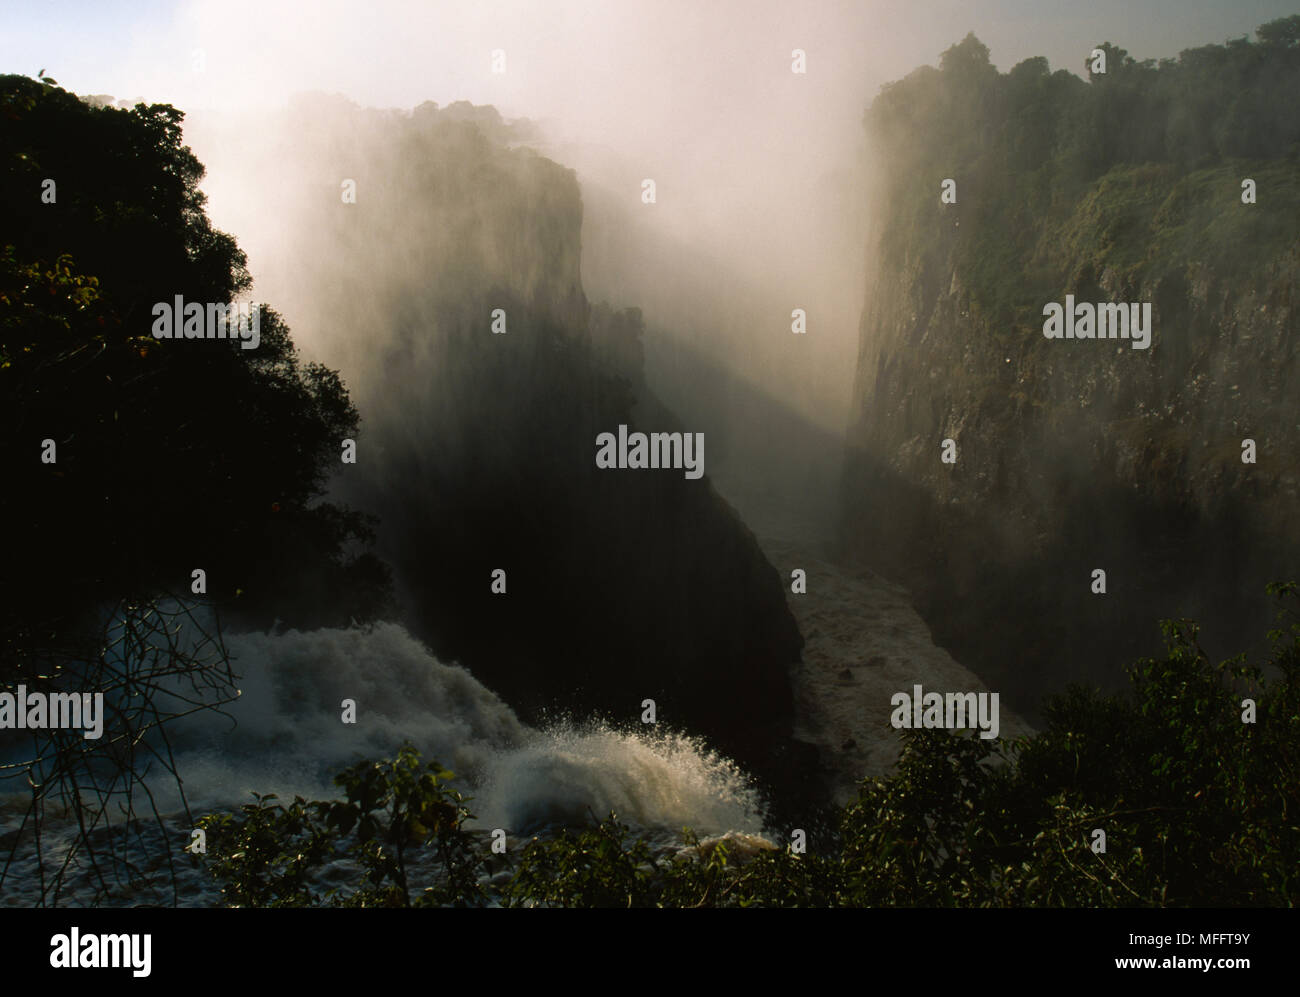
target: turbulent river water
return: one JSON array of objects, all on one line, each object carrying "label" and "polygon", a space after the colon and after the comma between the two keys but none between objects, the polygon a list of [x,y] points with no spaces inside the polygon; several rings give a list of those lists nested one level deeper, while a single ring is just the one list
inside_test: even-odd
[{"label": "turbulent river water", "polygon": [[[524,724],[500,698],[462,667],[441,662],[397,623],[361,628],[234,634],[226,639],[242,695],[220,714],[202,713],[176,721],[170,732],[186,799],[169,777],[149,780],[161,821],[145,821],[134,831],[139,866],[110,903],[171,903],[174,871],[182,904],[220,903],[216,888],[198,864],[183,857],[173,866],[162,856],[161,837],[187,844],[195,815],[251,802],[253,792],[321,799],[336,796],[331,777],[356,760],[389,757],[406,741],[453,771],[475,817],[470,826],[486,840],[492,829],[506,829],[514,851],[525,838],[614,813],[661,848],[673,847],[685,825],[703,836],[731,833],[758,844],[764,831],[761,800],[745,773],[698,738],[641,725],[619,727],[597,720],[560,720],[537,729]],[[979,679],[937,647],[904,591],[865,568],[838,563],[827,538],[811,523],[732,483],[767,555],[785,579],[795,567],[807,573],[807,593],[786,595],[806,642],[802,662],[791,672],[796,702],[796,736],[818,745],[835,800],[849,800],[862,776],[886,774],[896,761],[900,739],[889,723],[890,696],[919,682],[930,689],[985,691]],[[41,894],[37,858],[30,848],[20,848],[0,891],[0,905],[26,906]],[[41,845],[47,868],[73,840],[72,826],[51,820]],[[25,790],[0,797],[6,852],[29,796]],[[80,905],[94,900],[92,881],[85,875],[71,878],[60,902]],[[1000,735],[1011,738],[1029,729],[1004,708]],[[325,871],[326,880],[345,881],[357,871],[340,862]],[[342,723],[342,703],[356,701],[357,723]]]},{"label": "turbulent river water", "polygon": [[[399,625],[388,623],[366,628],[232,635],[226,640],[243,694],[220,714],[199,714],[173,722],[171,738],[191,815],[251,802],[253,792],[321,799],[336,796],[331,777],[354,761],[391,756],[405,740],[453,771],[475,817],[470,826],[485,833],[498,827],[520,835],[583,822],[612,812],[636,828],[664,835],[688,825],[702,834],[762,831],[760,802],[745,773],[698,740],[681,734],[617,728],[601,721],[558,721],[539,730],[523,725],[508,706],[462,667],[441,663]],[[188,842],[190,828],[175,781],[156,777],[149,785],[174,841]],[[0,902],[14,906],[32,903],[39,881],[34,853],[9,870]],[[49,822],[43,846],[47,866],[71,839],[72,827]],[[148,880],[168,879],[170,870],[159,865],[127,891],[136,902],[162,898]],[[197,902],[212,901],[211,887],[185,863],[186,894]],[[10,828],[25,808],[26,793],[12,793],[0,805]],[[357,723],[343,724],[341,705],[346,698],[357,703]],[[68,900],[76,902],[90,881],[75,883]],[[154,824],[140,829],[148,837],[164,833]]]},{"label": "turbulent river water", "polygon": [[[818,746],[832,796],[840,805],[852,799],[863,777],[887,775],[897,762],[902,740],[890,722],[891,696],[920,684],[928,691],[991,692],[977,676],[934,643],[929,626],[914,608],[908,592],[865,566],[845,561],[837,551],[828,508],[832,489],[824,486],[811,493],[780,485],[778,477],[769,475],[763,484],[740,462],[713,471],[719,490],[737,505],[766,555],[784,581],[787,601],[805,641],[801,662],[792,672],[796,714],[795,736]],[[1032,732],[1032,727],[1003,705],[1000,711],[1000,738],[1013,738]],[[828,481],[838,480],[831,457],[811,458],[817,476]],[[805,571],[805,592],[792,593],[791,574],[796,568]]]}]

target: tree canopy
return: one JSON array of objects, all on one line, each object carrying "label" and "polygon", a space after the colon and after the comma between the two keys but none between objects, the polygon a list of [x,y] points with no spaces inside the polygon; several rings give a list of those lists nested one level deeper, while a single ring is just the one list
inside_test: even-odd
[{"label": "tree canopy", "polygon": [[162,340],[152,337],[153,304],[173,301],[231,303],[250,286],[245,258],[232,237],[213,228],[204,212],[203,167],[182,143],[181,112],[168,105],[94,106],[46,81],[0,76],[0,459],[8,472],[0,512],[12,538],[0,596],[6,668],[16,667],[31,649],[65,642],[80,618],[106,600],[165,591],[189,595],[192,570],[205,570],[209,596],[263,622],[276,617],[305,626],[374,614],[387,598],[387,573],[372,556],[355,552],[369,528],[360,515],[320,501],[344,438],[356,436],[359,417],[337,372],[301,360],[282,319],[263,306],[259,347],[244,350],[236,340]]}]

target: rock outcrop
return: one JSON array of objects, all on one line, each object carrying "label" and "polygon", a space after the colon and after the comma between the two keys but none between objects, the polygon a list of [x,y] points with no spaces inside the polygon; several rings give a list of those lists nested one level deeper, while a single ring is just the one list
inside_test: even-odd
[{"label": "rock outcrop", "polygon": [[[288,181],[313,195],[288,197],[284,242],[267,274],[297,328],[310,329],[321,352],[343,372],[363,417],[357,464],[342,467],[334,488],[354,506],[378,515],[378,551],[393,565],[407,623],[441,659],[461,662],[530,721],[597,712],[617,722],[640,724],[645,699],[655,700],[657,723],[699,734],[773,783],[798,784],[803,777],[790,767],[792,708],[789,668],[799,660],[802,639],[785,603],[780,580],[748,529],[705,478],[690,480],[682,470],[602,469],[596,465],[598,433],[682,430],[643,383],[640,312],[589,306],[580,279],[582,201],[574,172],[512,142],[520,132],[489,109],[424,105],[411,114],[362,110],[338,101],[318,100],[282,121],[283,156],[261,164],[270,190]],[[356,181],[356,203],[343,203],[340,178]],[[495,570],[503,570],[505,591],[493,591]]]},{"label": "rock outcrop", "polygon": [[[1172,100],[1144,105],[1133,94],[1161,94],[1154,70],[1112,49],[1112,75],[1088,84],[1031,59],[1003,76],[987,64],[987,51],[971,38],[946,53],[943,70],[924,69],[884,91],[867,118],[881,160],[877,241],[863,319],[843,500],[845,539],[861,558],[910,586],[938,641],[1033,716],[1040,695],[1072,680],[1115,681],[1126,661],[1159,648],[1158,618],[1190,616],[1202,622],[1210,653],[1241,651],[1271,618],[1265,583],[1296,578],[1300,557],[1300,372],[1296,365],[1300,240],[1296,154],[1228,135],[1215,152],[1186,163],[1174,145],[1112,144],[1094,132],[1173,134],[1193,112]],[[1048,339],[1042,309],[1069,294],[1078,302],[1151,303],[1155,335],[1148,350],[1124,340]],[[1256,46],[1252,72],[1297,72],[1296,52]],[[1198,64],[1186,55],[1159,74],[1191,73]],[[1243,177],[1268,194],[1243,204]],[[945,179],[955,179],[956,202],[940,201]],[[1094,594],[1093,570],[1106,571],[1106,594]],[[955,442],[956,463],[942,461],[944,440]]]}]

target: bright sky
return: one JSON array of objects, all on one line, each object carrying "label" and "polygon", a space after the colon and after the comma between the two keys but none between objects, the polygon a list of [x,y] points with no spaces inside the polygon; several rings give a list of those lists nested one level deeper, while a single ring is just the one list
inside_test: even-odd
[{"label": "bright sky", "polygon": [[[859,221],[847,219],[831,188],[855,160],[863,112],[882,84],[902,77],[974,31],[1002,71],[1036,54],[1081,75],[1085,57],[1098,42],[1113,41],[1138,58],[1172,57],[1185,48],[1251,35],[1259,24],[1300,11],[1298,0],[694,0],[417,0],[323,0],[293,4],[264,0],[78,0],[55,2],[0,0],[0,72],[47,73],[74,92],[173,103],[198,121],[205,110],[264,109],[305,90],[336,91],[365,106],[411,108],[426,100],[496,105],[506,117],[528,116],[544,124],[555,157],[635,201],[642,176],[659,183],[659,205],[640,215],[681,241],[746,265],[748,280],[767,289],[789,314],[788,296],[817,302],[846,344],[854,340],[862,302],[860,259],[843,248],[862,241]],[[245,244],[256,273],[269,245],[267,212],[221,173],[219,151],[195,147],[209,167],[210,215]],[[806,51],[807,74],[791,73],[791,52]],[[491,72],[496,49],[505,52],[506,73]],[[632,288],[627,303],[650,301]]]},{"label": "bright sky", "polygon": [[[1250,34],[1259,23],[1300,11],[1295,0],[892,0],[774,2],[623,0],[416,2],[333,0],[295,4],[262,0],[72,0],[45,2],[0,2],[0,70],[32,74],[42,67],[76,92],[137,96],[189,106],[238,105],[308,89],[338,90],[360,103],[408,107],[427,99],[513,105],[516,113],[608,121],[631,114],[633,107],[610,108],[610,88],[635,100],[637,113],[659,116],[663,104],[741,102],[769,59],[783,61],[796,46],[809,52],[809,75],[854,86],[859,104],[881,83],[938,58],[940,51],[973,29],[1003,71],[1029,55],[1045,54],[1054,66],[1079,71],[1084,52],[1097,42],[1111,40],[1139,57],[1171,57],[1183,48]],[[489,52],[506,50],[508,73],[491,75]],[[197,48],[207,53],[206,71],[195,72],[191,56]]]}]

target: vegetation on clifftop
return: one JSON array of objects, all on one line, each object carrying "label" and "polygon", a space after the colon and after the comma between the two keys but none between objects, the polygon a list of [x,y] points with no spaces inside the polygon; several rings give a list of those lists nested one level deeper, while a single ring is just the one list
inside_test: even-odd
[{"label": "vegetation on clifftop", "polygon": [[[1041,303],[1112,268],[1125,288],[1196,263],[1247,281],[1262,276],[1260,267],[1294,247],[1300,234],[1300,106],[1279,96],[1300,91],[1300,14],[1259,27],[1257,43],[1241,39],[1184,51],[1177,59],[1137,60],[1106,42],[1106,71],[1082,79],[1035,56],[1000,74],[989,62],[988,49],[971,34],[944,53],[938,70],[926,66],[881,90],[864,121],[883,168],[879,202],[886,211],[880,239],[883,262],[892,268],[937,268],[950,260],[976,308],[995,326],[1028,328],[1041,324]],[[1257,181],[1259,210],[1240,211],[1243,178]],[[957,180],[957,204],[939,205],[940,182]]]},{"label": "vegetation on clifftop", "polygon": [[[781,848],[738,851],[724,839],[701,842],[688,834],[682,851],[656,851],[612,816],[593,827],[531,842],[515,855],[498,856],[464,828],[471,804],[451,789],[436,762],[424,773],[414,752],[350,769],[337,780],[348,800],[282,804],[260,799],[238,816],[209,817],[209,864],[231,905],[377,906],[478,905],[494,902],[514,906],[1291,906],[1300,901],[1300,616],[1293,610],[1300,586],[1270,586],[1283,603],[1268,665],[1278,677],[1270,679],[1239,655],[1215,666],[1201,649],[1191,621],[1165,622],[1166,653],[1131,665],[1129,695],[1111,697],[1077,686],[1053,701],[1042,732],[1007,744],[936,730],[905,731],[903,755],[893,775],[863,781],[857,800],[842,810],[838,832],[809,831],[805,854]],[[312,877],[322,863],[343,853],[355,857],[363,876],[343,886],[326,887]],[[433,848],[440,874],[420,893],[407,877],[412,852]],[[1255,702],[1254,722],[1243,722],[1245,698]]]}]

